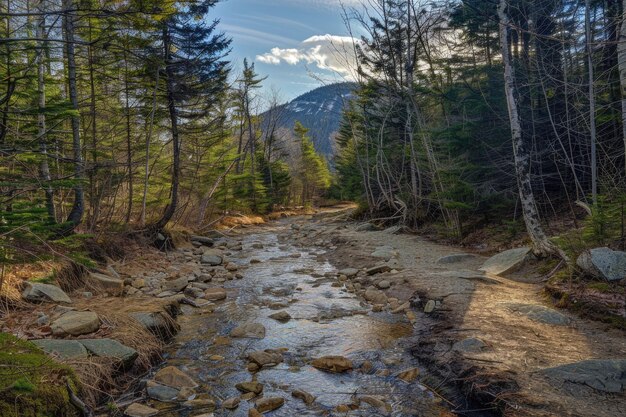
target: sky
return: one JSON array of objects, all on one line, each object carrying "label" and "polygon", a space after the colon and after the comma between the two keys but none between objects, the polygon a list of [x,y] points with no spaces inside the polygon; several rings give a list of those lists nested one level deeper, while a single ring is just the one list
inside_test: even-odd
[{"label": "sky", "polygon": [[258,75],[269,77],[264,82],[262,95],[269,96],[272,90],[279,90],[281,101],[287,101],[326,83],[351,79],[353,56],[353,39],[347,35],[347,30],[341,15],[341,3],[349,7],[360,4],[360,0],[222,0],[212,11],[213,17],[220,19],[220,29],[233,39],[232,51],[228,58],[232,63],[235,73],[240,72],[245,58],[254,63]]}]

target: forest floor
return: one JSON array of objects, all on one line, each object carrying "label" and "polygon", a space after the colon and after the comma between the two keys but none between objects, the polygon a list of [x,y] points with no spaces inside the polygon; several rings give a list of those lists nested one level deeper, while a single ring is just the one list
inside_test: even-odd
[{"label": "forest floor", "polygon": [[[612,417],[626,414],[626,335],[624,331],[553,308],[543,292],[542,276],[520,275],[514,280],[478,272],[486,257],[393,229],[379,230],[370,225],[348,221],[348,207],[337,207],[316,214],[279,218],[265,224],[244,221],[216,235],[214,252],[225,258],[224,265],[211,269],[200,262],[205,249],[183,244],[168,254],[140,247],[127,248],[126,258],[112,265],[133,287],[123,298],[100,295],[81,301],[79,288],[72,295],[75,309],[96,311],[104,325],[89,338],[110,337],[138,350],[145,366],[159,345],[123,318],[129,313],[168,304],[170,299],[195,298],[193,305],[182,304],[177,326],[180,331],[164,348],[164,359],[143,378],[141,384],[127,383],[100,415],[113,415],[130,404],[160,411],[158,416],[255,416],[253,409],[270,411],[271,417],[306,416],[538,416],[589,416]],[[10,314],[4,326],[32,330],[42,308],[52,317],[54,307],[39,307]],[[185,290],[177,289],[164,297],[161,289],[151,289],[147,284],[152,281],[171,286],[187,276],[195,276]],[[320,372],[313,359],[333,355],[321,365],[347,365],[355,370],[337,373]],[[165,399],[172,384],[170,379],[196,382],[173,391],[176,398]],[[70,361],[84,379],[91,372]],[[183,371],[185,375],[171,374],[171,365]],[[219,297],[208,302],[202,292]]]}]

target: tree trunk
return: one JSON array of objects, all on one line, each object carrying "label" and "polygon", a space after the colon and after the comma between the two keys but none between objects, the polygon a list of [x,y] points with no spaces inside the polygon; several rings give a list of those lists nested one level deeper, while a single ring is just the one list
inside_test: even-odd
[{"label": "tree trunk", "polygon": [[178,117],[176,105],[174,98],[174,92],[173,73],[171,55],[171,40],[169,30],[166,24],[163,30],[163,43],[165,58],[166,90],[166,94],[171,125],[172,139],[173,161],[170,201],[162,216],[153,226],[154,231],[163,229],[172,218],[176,210],[178,201],[178,192],[180,176],[180,147],[178,125]]},{"label": "tree trunk", "polygon": [[131,115],[129,97],[130,92],[129,83],[128,61],[127,59],[126,52],[124,52],[124,67],[125,105],[126,127],[127,175],[128,173],[128,200],[125,220],[126,224],[130,223],[133,205],[133,190],[134,186],[133,181],[132,154],[131,122]]},{"label": "tree trunk", "polygon": [[622,123],[622,131],[624,146],[625,158],[626,156],[626,19],[624,13],[626,13],[626,0],[622,0],[622,9],[620,31],[619,40],[617,48],[618,52],[618,65],[620,77],[621,97]]},{"label": "tree trunk", "polygon": [[156,67],[155,86],[153,94],[153,100],[146,137],[145,162],[144,182],[143,186],[142,205],[140,216],[140,222],[141,226],[145,226],[146,222],[146,215],[147,195],[149,183],[150,165],[149,166],[150,156],[150,149],[151,139],[154,122],[154,118],[156,110],[158,85],[159,83],[160,68]]},{"label": "tree trunk", "polygon": [[[73,13],[69,12],[63,15],[63,21],[67,64],[68,90],[71,107],[74,113],[71,117],[72,145],[73,151],[74,175],[74,180],[76,183],[73,188],[74,194],[74,199],[73,206],[66,220],[74,227],[78,226],[82,221],[84,210],[84,197],[83,184],[84,166],[80,135],[80,125],[79,108],[77,92],[77,82],[75,56],[74,23],[74,18]],[[74,8],[73,0],[63,0],[63,9],[70,10]]]},{"label": "tree trunk", "polygon": [[593,52],[590,16],[590,0],[585,0],[585,34],[588,70],[588,83],[589,105],[590,142],[591,173],[592,183],[592,199],[594,206],[597,204],[597,166],[596,145],[595,96],[594,79],[593,56]]},{"label": "tree trunk", "polygon": [[500,26],[500,41],[504,70],[505,92],[509,114],[514,156],[514,164],[522,210],[527,232],[532,242],[534,253],[538,256],[546,256],[555,255],[567,260],[566,255],[549,240],[542,228],[531,183],[531,168],[530,149],[524,137],[518,106],[514,70],[511,60],[509,49],[508,31],[510,22],[507,12],[507,0],[500,0],[498,11]]},{"label": "tree trunk", "polygon": [[56,215],[54,201],[54,193],[52,187],[50,186],[51,178],[48,160],[47,138],[46,125],[46,117],[44,113],[46,105],[45,82],[45,52],[46,46],[45,15],[43,14],[45,10],[45,0],[40,0],[38,7],[38,12],[42,13],[37,23],[36,32],[36,37],[40,39],[37,54],[38,92],[38,114],[37,118],[38,132],[38,136],[42,160],[40,164],[40,175],[44,187],[46,206],[48,217],[51,222],[56,222]]}]

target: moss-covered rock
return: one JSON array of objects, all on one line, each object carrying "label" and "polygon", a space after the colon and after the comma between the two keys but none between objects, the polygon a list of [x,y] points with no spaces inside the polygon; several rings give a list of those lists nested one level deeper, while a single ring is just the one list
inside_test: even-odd
[{"label": "moss-covered rock", "polygon": [[73,417],[78,415],[77,410],[71,404],[67,384],[74,388],[78,386],[77,378],[69,367],[55,362],[34,344],[17,338],[9,334],[0,333],[0,417]]}]

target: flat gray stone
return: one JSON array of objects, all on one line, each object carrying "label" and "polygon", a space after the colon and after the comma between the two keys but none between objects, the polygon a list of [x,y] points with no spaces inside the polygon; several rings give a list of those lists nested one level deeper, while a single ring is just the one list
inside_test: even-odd
[{"label": "flat gray stone", "polygon": [[77,336],[94,332],[98,330],[100,326],[100,321],[98,316],[96,313],[88,311],[71,311],[64,314],[52,323],[51,326],[53,334],[62,336],[65,335],[70,335]]},{"label": "flat gray stone", "polygon": [[626,390],[626,359],[592,359],[544,369],[540,372],[551,378],[573,383],[586,385],[602,392],[615,393],[619,393]]},{"label": "flat gray stone", "polygon": [[98,357],[104,357],[116,359],[121,362],[123,366],[128,367],[132,365],[139,354],[136,350],[124,345],[117,341],[112,339],[105,338],[103,339],[88,339],[80,340],[80,342],[87,350],[91,354]]},{"label": "flat gray stone", "polygon": [[474,353],[480,352],[487,349],[487,345],[481,340],[476,338],[467,338],[456,343],[452,346],[453,350],[461,352]]},{"label": "flat gray stone", "polygon": [[601,278],[610,281],[618,281],[626,278],[626,252],[618,251],[614,251],[606,247],[602,247],[585,251],[577,258],[577,265],[587,274],[597,278]]},{"label": "flat gray stone", "polygon": [[527,247],[523,247],[505,251],[493,256],[486,261],[479,270],[496,275],[501,275],[513,271],[522,265],[531,252],[531,248]]},{"label": "flat gray stone", "polygon": [[189,282],[189,278],[187,277],[182,277],[177,279],[166,281],[163,284],[166,290],[175,292],[176,293],[182,291],[188,286]]},{"label": "flat gray stone", "polygon": [[211,237],[193,235],[190,238],[192,242],[195,242],[199,243],[204,246],[210,247],[214,246],[214,241]]},{"label": "flat gray stone", "polygon": [[108,293],[114,295],[120,295],[123,293],[124,285],[124,281],[110,276],[98,273],[89,273],[85,278],[87,284],[94,288]]},{"label": "flat gray stone", "polygon": [[53,285],[26,281],[24,284],[24,288],[21,296],[28,301],[39,302],[45,302],[68,303],[68,304],[72,302],[68,295],[60,288]]},{"label": "flat gray stone", "polygon": [[381,265],[377,265],[366,270],[367,275],[373,275],[381,273],[389,272],[392,268],[388,265],[383,264]]},{"label": "flat gray stone", "polygon": [[456,253],[458,254],[453,254],[441,257],[435,262],[438,264],[446,264],[457,263],[466,261],[471,260],[476,258],[476,255],[468,253]]},{"label": "flat gray stone", "polygon": [[43,350],[46,354],[51,354],[63,359],[69,359],[84,358],[88,357],[88,352],[84,346],[79,341],[73,340],[43,339],[39,340],[32,340],[30,341]]},{"label": "flat gray stone", "polygon": [[346,268],[339,271],[338,272],[339,275],[344,275],[349,278],[351,278],[357,275],[359,271],[358,269],[354,268]]},{"label": "flat gray stone", "polygon": [[565,326],[569,324],[571,320],[566,316],[554,310],[541,305],[516,303],[507,303],[505,305],[509,310],[520,313],[535,321],[547,324],[561,326]]},{"label": "flat gray stone", "polygon": [[154,385],[147,388],[147,393],[150,398],[163,402],[174,402],[177,398],[179,391],[173,388],[161,385]]}]

